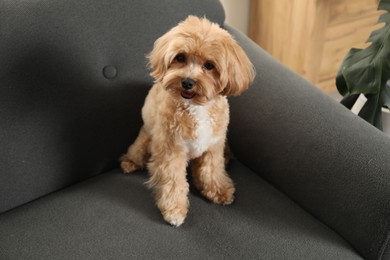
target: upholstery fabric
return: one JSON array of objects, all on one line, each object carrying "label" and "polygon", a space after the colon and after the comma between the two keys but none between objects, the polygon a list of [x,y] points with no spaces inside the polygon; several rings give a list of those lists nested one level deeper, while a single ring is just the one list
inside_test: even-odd
[{"label": "upholstery fabric", "polygon": [[227,206],[215,205],[206,201],[191,187],[190,200],[191,207],[188,218],[181,228],[174,228],[164,222],[145,183],[147,175],[144,171],[125,176],[117,170],[92,178],[0,216],[0,251],[6,259],[179,259],[362,259],[359,255],[339,236],[262,179],[238,162],[233,162],[228,169],[237,187],[237,198],[234,204]]}]

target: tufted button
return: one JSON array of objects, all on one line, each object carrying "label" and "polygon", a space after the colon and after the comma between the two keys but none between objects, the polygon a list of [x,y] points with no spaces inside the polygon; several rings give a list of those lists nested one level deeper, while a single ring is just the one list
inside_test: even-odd
[{"label": "tufted button", "polygon": [[103,68],[103,74],[105,78],[110,79],[114,79],[117,75],[117,69],[113,66],[108,65]]}]

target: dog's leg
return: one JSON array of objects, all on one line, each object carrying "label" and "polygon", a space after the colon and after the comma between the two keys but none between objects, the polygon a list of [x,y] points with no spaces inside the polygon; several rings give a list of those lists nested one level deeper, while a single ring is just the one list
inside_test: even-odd
[{"label": "dog's leg", "polygon": [[228,175],[225,169],[224,148],[224,142],[220,142],[212,147],[198,158],[193,161],[192,168],[192,172],[195,186],[198,188],[202,195],[214,203],[227,205],[232,203],[234,200],[234,194],[235,190],[233,182]]},{"label": "dog's leg", "polygon": [[234,155],[231,150],[229,144],[227,140],[225,141],[224,154],[224,158],[225,168],[229,163],[229,162],[235,159]]},{"label": "dog's leg", "polygon": [[130,173],[136,170],[140,169],[144,167],[148,159],[149,154],[148,152],[148,148],[150,141],[149,135],[145,132],[144,127],[142,127],[137,138],[133,144],[129,147],[127,153],[120,158],[122,170],[126,173]]},{"label": "dog's leg", "polygon": [[148,168],[151,175],[147,184],[154,189],[155,195],[156,203],[166,221],[174,226],[180,226],[184,221],[187,215],[189,204],[188,196],[189,186],[186,177],[186,170],[187,162],[185,154],[179,149],[168,149],[160,147],[156,149],[152,149],[151,153],[152,155]]}]

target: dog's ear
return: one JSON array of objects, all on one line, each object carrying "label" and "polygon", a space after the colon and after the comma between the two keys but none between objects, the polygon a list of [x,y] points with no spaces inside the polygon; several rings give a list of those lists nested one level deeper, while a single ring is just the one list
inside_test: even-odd
[{"label": "dog's ear", "polygon": [[222,95],[231,96],[235,96],[239,95],[247,89],[249,85],[253,80],[255,76],[255,71],[254,67],[244,51],[236,42],[231,36],[229,39],[225,41],[225,67],[221,74],[221,81],[225,83],[225,87],[221,93]]},{"label": "dog's ear", "polygon": [[157,81],[162,81],[163,78],[168,68],[171,59],[168,54],[169,43],[171,39],[171,31],[169,31],[155,41],[153,49],[147,56],[149,60],[148,64],[151,69],[151,71],[150,75]]}]

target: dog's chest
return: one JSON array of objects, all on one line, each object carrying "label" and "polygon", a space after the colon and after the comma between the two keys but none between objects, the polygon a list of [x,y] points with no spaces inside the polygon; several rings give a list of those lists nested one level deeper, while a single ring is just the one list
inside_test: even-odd
[{"label": "dog's chest", "polygon": [[211,113],[208,106],[200,106],[192,105],[185,108],[188,112],[187,116],[190,121],[192,121],[191,134],[191,138],[184,136],[182,138],[182,146],[186,149],[187,153],[190,158],[196,158],[203,154],[209,147],[215,144],[223,138],[223,136],[219,136],[215,134],[214,128],[216,127],[216,122]]}]

